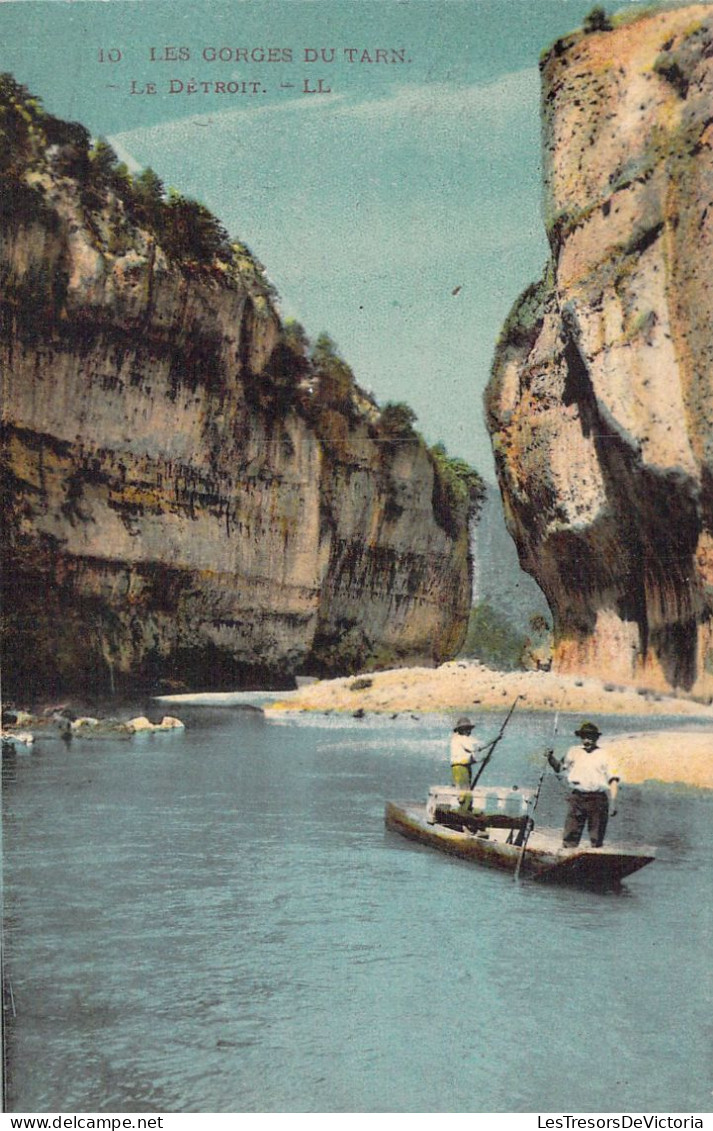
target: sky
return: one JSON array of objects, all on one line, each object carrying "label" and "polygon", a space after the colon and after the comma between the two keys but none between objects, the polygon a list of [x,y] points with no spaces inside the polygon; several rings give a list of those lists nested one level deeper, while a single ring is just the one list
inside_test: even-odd
[{"label": "sky", "polygon": [[418,415],[417,427],[429,443],[444,441],[450,453],[466,459],[492,482],[495,474],[481,403],[500,327],[520,292],[542,274],[548,252],[542,224],[538,58],[551,41],[581,25],[594,0],[84,0],[0,0],[0,70],[13,72],[56,116],[81,121],[96,136],[106,137],[131,168],[151,166],[167,185],[208,205],[232,235],[251,247],[277,289],[281,314],[301,321],[311,339],[324,331],[333,338],[361,384],[381,403],[406,400]]}]

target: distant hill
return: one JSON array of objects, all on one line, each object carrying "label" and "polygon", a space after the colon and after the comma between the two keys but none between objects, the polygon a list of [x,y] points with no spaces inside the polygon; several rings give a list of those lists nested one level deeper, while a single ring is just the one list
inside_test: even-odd
[{"label": "distant hill", "polygon": [[545,597],[536,582],[520,568],[516,547],[506,528],[501,499],[497,486],[488,485],[482,513],[473,536],[473,555],[474,567],[472,608],[468,632],[462,655],[476,658],[496,668],[511,669],[523,666],[537,666],[537,661],[546,663],[549,658],[551,615]]},{"label": "distant hill", "polygon": [[521,569],[515,544],[506,527],[500,494],[497,487],[489,483],[481,517],[475,530],[474,551],[473,606],[485,602],[504,615],[520,630],[528,631],[530,618],[535,614],[541,614],[550,620],[550,611],[543,593],[533,578]]}]

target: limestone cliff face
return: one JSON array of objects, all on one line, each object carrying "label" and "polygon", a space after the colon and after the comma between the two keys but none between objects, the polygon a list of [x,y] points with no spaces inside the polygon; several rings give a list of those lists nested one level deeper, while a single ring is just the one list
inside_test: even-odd
[{"label": "limestone cliff face", "polygon": [[542,281],[522,295],[503,330],[486,402],[506,514],[525,569],[537,579],[554,611],[557,667],[665,689],[674,687],[707,696],[713,693],[713,84],[713,12],[703,5],[655,14],[616,29],[575,35],[555,44],[542,61],[546,220],[553,257]]},{"label": "limestone cliff face", "polygon": [[5,693],[78,685],[104,692],[166,679],[204,687],[275,682],[285,685],[297,672],[339,672],[391,663],[434,663],[453,656],[464,636],[469,607],[471,570],[466,514],[443,509],[434,461],[419,438],[392,444],[377,435],[375,408],[350,402],[349,412],[314,415],[310,396],[285,377],[283,330],[269,294],[250,276],[229,278],[219,264],[198,268],[171,262],[148,232],[111,218],[121,207],[111,195],[89,221],[75,179],[51,168],[51,160],[25,180],[42,206],[4,217],[0,233],[0,361],[3,385],[3,675]]}]

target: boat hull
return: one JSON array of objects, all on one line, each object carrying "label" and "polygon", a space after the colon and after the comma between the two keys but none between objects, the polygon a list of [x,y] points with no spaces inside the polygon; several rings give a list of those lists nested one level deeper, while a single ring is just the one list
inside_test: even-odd
[{"label": "boat hull", "polygon": [[521,854],[520,874],[539,882],[608,888],[617,887],[623,879],[655,859],[654,850],[647,846],[626,846],[610,845],[597,849],[586,847],[565,850],[561,848],[561,832],[549,829],[534,829],[523,852],[514,843],[507,844],[508,834],[505,829],[489,829],[487,838],[428,822],[425,804],[387,802],[384,819],[387,828],[409,839],[454,856],[489,867],[512,873],[516,872]]}]

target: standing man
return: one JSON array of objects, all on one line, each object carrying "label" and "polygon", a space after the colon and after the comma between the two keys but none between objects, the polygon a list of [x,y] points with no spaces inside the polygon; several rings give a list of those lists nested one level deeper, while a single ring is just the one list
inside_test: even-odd
[{"label": "standing man", "polygon": [[470,767],[474,764],[485,760],[486,753],[481,757],[476,756],[480,751],[487,752],[492,744],[481,745],[472,733],[474,725],[468,717],[460,717],[456,723],[450,741],[450,755],[452,779],[454,786],[470,791],[471,785]]},{"label": "standing man", "polygon": [[581,745],[571,746],[562,760],[555,759],[552,749],[547,752],[548,761],[557,774],[563,774],[571,788],[563,834],[563,848],[578,847],[585,824],[587,824],[591,845],[597,848],[602,846],[609,817],[615,815],[619,781],[618,772],[612,768],[606,755],[596,744],[601,733],[597,726],[590,722],[584,722],[575,733],[581,740]]}]

